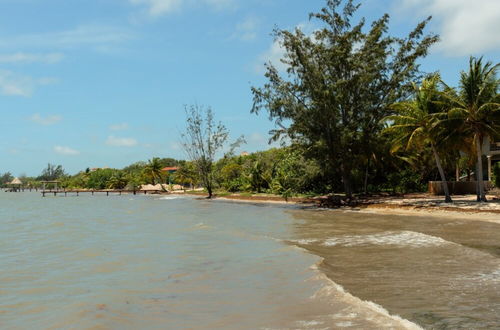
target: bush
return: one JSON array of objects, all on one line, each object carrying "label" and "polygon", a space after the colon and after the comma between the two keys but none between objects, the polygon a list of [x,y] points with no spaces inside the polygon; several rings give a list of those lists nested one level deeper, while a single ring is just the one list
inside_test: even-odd
[{"label": "bush", "polygon": [[398,172],[390,173],[387,177],[386,189],[390,189],[395,193],[401,193],[422,192],[426,191],[427,187],[425,182],[423,182],[419,174],[412,170],[408,169],[403,170]]},{"label": "bush", "polygon": [[497,162],[493,167],[493,181],[496,187],[499,188],[500,188],[500,162]]},{"label": "bush", "polygon": [[115,173],[115,170],[111,169],[99,169],[89,173],[87,184],[87,188],[96,189],[105,189],[108,187],[108,183]]}]

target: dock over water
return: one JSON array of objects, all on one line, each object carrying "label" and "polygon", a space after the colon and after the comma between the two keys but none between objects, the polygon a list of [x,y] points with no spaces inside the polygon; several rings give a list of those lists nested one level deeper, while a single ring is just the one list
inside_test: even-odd
[{"label": "dock over water", "polygon": [[164,192],[160,190],[116,190],[110,189],[98,190],[76,189],[48,189],[44,190],[40,190],[43,197],[50,196],[51,195],[55,196],[60,195],[69,196],[68,195],[78,196],[82,193],[83,194],[89,194],[94,195],[96,194],[109,196],[111,194],[117,195],[128,194],[134,194],[132,195],[143,194],[145,195],[150,194],[158,194]]}]

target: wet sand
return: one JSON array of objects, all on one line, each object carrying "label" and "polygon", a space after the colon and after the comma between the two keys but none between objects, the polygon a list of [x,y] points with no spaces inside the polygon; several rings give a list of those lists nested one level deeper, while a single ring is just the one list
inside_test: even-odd
[{"label": "wet sand", "polygon": [[473,220],[467,217],[441,217],[435,214],[431,217],[425,216],[373,213],[365,211],[325,210],[294,210],[289,212],[297,219],[295,227],[296,238],[290,242],[322,258],[319,268],[327,277],[361,300],[373,302],[383,307],[393,315],[398,315],[428,329],[494,329],[500,324],[500,225],[497,223]]},{"label": "wet sand", "polygon": [[[475,195],[454,196],[454,203],[444,203],[440,197],[423,194],[416,197],[391,197],[368,199],[355,206],[348,206],[339,208],[345,210],[362,211],[370,213],[384,214],[424,216],[457,219],[465,219],[496,222],[500,223],[500,200],[495,196],[490,195],[488,203],[479,203],[475,201]],[[235,194],[230,196],[218,197],[215,199],[225,201],[242,203],[290,205],[307,208],[317,208],[317,204],[314,199],[306,198],[291,198],[287,199],[277,196],[243,196]]]}]

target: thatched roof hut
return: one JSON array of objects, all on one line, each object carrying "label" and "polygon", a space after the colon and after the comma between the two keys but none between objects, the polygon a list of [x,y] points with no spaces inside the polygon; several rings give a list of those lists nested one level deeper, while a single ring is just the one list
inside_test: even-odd
[{"label": "thatched roof hut", "polygon": [[17,178],[15,178],[8,184],[13,185],[19,185],[19,186],[23,184],[21,180],[20,179],[16,177]]}]

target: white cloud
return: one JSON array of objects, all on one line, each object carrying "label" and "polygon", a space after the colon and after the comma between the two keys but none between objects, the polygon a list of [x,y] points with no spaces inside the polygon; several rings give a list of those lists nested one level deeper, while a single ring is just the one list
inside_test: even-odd
[{"label": "white cloud", "polygon": [[257,38],[257,34],[256,30],[257,30],[259,25],[259,21],[257,18],[251,17],[247,17],[245,20],[238,24],[237,25],[235,30],[236,30],[232,36],[232,38],[239,39],[243,41],[251,41],[256,39]]},{"label": "white cloud", "polygon": [[137,5],[142,5],[147,7],[147,13],[151,16],[155,17],[156,16],[160,16],[171,12],[175,10],[179,9],[182,3],[182,0],[130,0],[130,3]]},{"label": "white cloud", "polygon": [[222,9],[229,8],[235,5],[234,0],[128,0],[131,4],[140,6],[145,7],[146,13],[150,16],[154,17],[158,17],[181,9],[183,6],[188,5],[202,4],[210,6],[210,7],[218,10]]},{"label": "white cloud", "polygon": [[44,117],[37,113],[29,117],[29,121],[30,120],[38,124],[47,126],[55,124],[61,121],[62,120],[62,116],[56,115],[51,115]]},{"label": "white cloud", "polygon": [[76,150],[69,147],[61,146],[55,146],[53,149],[57,154],[64,155],[72,156],[81,154],[80,153],[80,152]]},{"label": "white cloud", "polygon": [[434,24],[437,24],[441,38],[441,42],[437,45],[437,49],[451,56],[460,56],[483,53],[489,51],[500,51],[500,1],[495,0],[404,0],[398,3],[398,9],[407,12],[417,12],[422,16],[433,15]]},{"label": "white cloud", "polygon": [[251,134],[248,139],[250,143],[259,144],[267,144],[269,140],[269,138],[267,138],[263,135],[261,133],[255,132]]},{"label": "white cloud", "polygon": [[19,48],[26,47],[45,47],[58,48],[91,47],[108,47],[112,44],[120,43],[133,38],[133,35],[127,30],[120,28],[110,26],[92,25],[82,25],[70,30],[46,33],[20,35],[4,38],[0,38],[0,47],[15,47]]},{"label": "white cloud", "polygon": [[109,127],[111,129],[109,130],[118,131],[123,130],[127,130],[129,127],[128,123],[117,123],[119,124],[114,124]]},{"label": "white cloud", "polygon": [[5,70],[0,70],[0,92],[5,95],[27,97],[31,96],[34,90],[37,86],[41,86],[50,84],[55,83],[57,79],[48,77],[42,78],[35,78],[18,74],[17,73]]},{"label": "white cloud", "polygon": [[6,54],[0,55],[0,63],[35,63],[35,62],[47,64],[51,64],[59,62],[64,58],[64,54],[60,53],[37,54],[29,53],[25,53],[19,52],[12,54]]},{"label": "white cloud", "polygon": [[106,141],[106,144],[110,146],[119,147],[133,147],[137,145],[138,143],[136,139],[130,138],[121,138],[110,135]]}]

